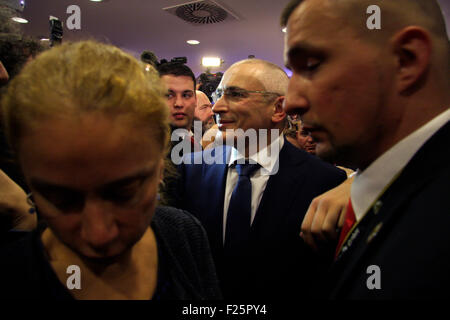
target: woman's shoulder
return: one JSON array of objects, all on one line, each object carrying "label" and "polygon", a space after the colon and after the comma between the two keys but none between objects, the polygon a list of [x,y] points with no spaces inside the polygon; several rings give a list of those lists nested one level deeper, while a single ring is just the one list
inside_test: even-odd
[{"label": "woman's shoulder", "polygon": [[187,211],[179,209],[173,207],[163,206],[159,206],[155,209],[155,213],[152,222],[152,226],[157,228],[159,232],[169,232],[174,231],[181,232],[181,234],[187,233],[199,233],[203,234],[204,232],[203,228],[199,220]]},{"label": "woman's shoulder", "polygon": [[164,271],[175,289],[173,296],[177,299],[188,299],[192,300],[205,299],[220,299],[221,295],[213,261],[206,233],[201,224],[195,217],[186,211],[170,207],[161,207],[156,208],[152,223],[152,227],[157,240],[159,253],[162,262],[165,266]]},{"label": "woman's shoulder", "polygon": [[36,239],[38,235],[38,231],[37,230],[33,231],[23,232],[9,231],[0,237],[2,240],[0,244],[0,257],[7,257],[7,259],[0,258],[1,264],[3,266],[8,265],[9,263],[18,259],[25,260],[35,250]]},{"label": "woman's shoulder", "polygon": [[20,238],[2,245],[0,249],[0,281],[2,284],[2,292],[0,292],[0,299],[6,297],[9,299],[25,299],[40,296],[38,293],[45,281],[42,271],[44,266],[43,259],[43,253],[40,247],[39,240],[39,232],[36,230],[28,233],[23,233]]},{"label": "woman's shoulder", "polygon": [[155,214],[152,221],[152,228],[156,234],[157,240],[164,243],[169,247],[171,251],[177,251],[182,250],[185,252],[189,252],[194,255],[203,253],[205,250],[209,251],[208,238],[206,232],[198,219],[188,212],[187,211],[171,207],[160,206],[155,209]]}]

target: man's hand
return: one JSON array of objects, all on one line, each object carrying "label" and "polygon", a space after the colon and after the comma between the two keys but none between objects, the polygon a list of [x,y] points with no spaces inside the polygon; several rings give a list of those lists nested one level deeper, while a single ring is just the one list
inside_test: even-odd
[{"label": "man's hand", "polygon": [[304,239],[305,242],[317,252],[323,251],[325,247],[329,248],[334,245],[338,238],[340,229],[343,225],[350,195],[351,185],[355,178],[349,178],[340,185],[313,199],[309,207],[302,224],[300,236]]},{"label": "man's hand", "polygon": [[30,206],[27,202],[27,197],[25,192],[0,169],[0,209],[1,221],[8,221],[8,223],[13,229],[25,231],[33,230],[37,225],[37,215],[29,213]]}]

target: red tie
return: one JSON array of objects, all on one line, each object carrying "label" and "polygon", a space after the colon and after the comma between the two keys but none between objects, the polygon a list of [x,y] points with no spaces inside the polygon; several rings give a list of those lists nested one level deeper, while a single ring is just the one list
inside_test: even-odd
[{"label": "red tie", "polygon": [[342,228],[338,244],[336,249],[335,258],[336,259],[341,248],[347,235],[356,221],[356,219],[353,208],[352,207],[351,199],[349,199],[349,202],[347,210],[344,224]]},{"label": "red tie", "polygon": [[[202,147],[201,146],[194,138],[194,136],[192,136],[190,137],[191,143],[191,148],[192,148],[191,152],[197,152],[197,150],[202,151]],[[197,149],[196,147],[197,145]]]}]

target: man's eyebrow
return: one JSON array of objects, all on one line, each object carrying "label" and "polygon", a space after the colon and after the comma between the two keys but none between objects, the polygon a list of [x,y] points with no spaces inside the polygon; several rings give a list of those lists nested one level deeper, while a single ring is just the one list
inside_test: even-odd
[{"label": "man's eyebrow", "polygon": [[292,56],[307,54],[314,53],[318,53],[323,52],[318,48],[308,43],[304,42],[299,42],[288,50],[287,55],[288,58]]}]

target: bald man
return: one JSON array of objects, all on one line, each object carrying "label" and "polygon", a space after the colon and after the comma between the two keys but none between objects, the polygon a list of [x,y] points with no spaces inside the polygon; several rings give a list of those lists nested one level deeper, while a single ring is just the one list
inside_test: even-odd
[{"label": "bald man", "polygon": [[[286,100],[286,112],[301,115],[306,130],[310,131],[317,144],[316,153],[322,157],[333,157],[341,163],[360,168],[351,187],[351,208],[347,213],[330,285],[333,298],[385,299],[390,298],[448,298],[450,283],[450,203],[448,199],[450,192],[450,127],[449,123],[450,115],[450,47],[442,13],[436,0],[401,0],[391,1],[369,0],[296,0],[288,5],[282,19],[287,28],[285,51],[288,65],[293,71]],[[366,24],[368,8],[375,10],[377,5],[381,16],[381,29],[370,29]]]},{"label": "bald man", "polygon": [[204,133],[214,125],[214,120],[213,116],[214,114],[212,110],[212,105],[209,99],[206,94],[201,91],[197,90],[196,91],[197,101],[197,105],[195,109],[194,116],[194,120],[198,119],[202,122],[202,126],[203,132]]},{"label": "bald man", "polygon": [[[292,298],[292,291],[310,298],[314,290],[314,280],[321,276],[326,265],[319,261],[298,234],[303,217],[312,199],[342,182],[346,176],[344,172],[293,146],[282,136],[286,115],[282,107],[288,84],[288,77],[281,68],[265,60],[249,59],[234,64],[225,73],[214,96],[215,102],[213,109],[217,116],[219,130],[225,133],[227,146],[214,148],[194,155],[194,162],[199,159],[200,164],[186,164],[180,168],[184,183],[183,194],[183,207],[198,217],[207,232],[224,294],[227,299],[240,298],[253,299],[257,298],[270,299]],[[225,161],[206,164],[204,158],[209,154],[216,159]],[[246,172],[250,167],[243,163],[253,163],[253,171]]]}]

